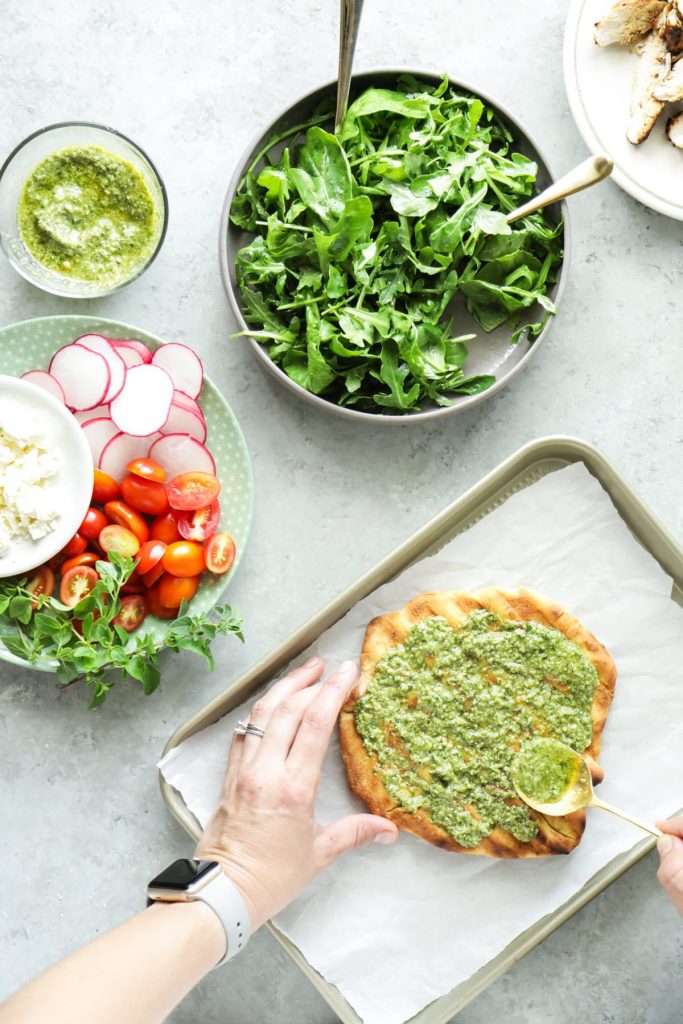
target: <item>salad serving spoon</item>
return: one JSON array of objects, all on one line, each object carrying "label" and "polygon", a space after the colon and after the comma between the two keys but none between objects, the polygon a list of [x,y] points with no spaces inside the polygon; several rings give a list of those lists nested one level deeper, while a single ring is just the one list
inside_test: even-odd
[{"label": "salad serving spoon", "polygon": [[350,86],[352,66],[360,22],[363,5],[363,0],[340,0],[339,60],[335,122],[335,129],[339,126],[345,115],[347,106]]},{"label": "salad serving spoon", "polygon": [[594,154],[530,200],[506,216],[506,222],[510,224],[543,208],[591,186],[609,177],[613,169],[613,161],[607,156],[603,154]]},{"label": "salad serving spoon", "polygon": [[[520,776],[518,755],[512,765],[512,780],[516,791],[522,800],[535,810],[543,814],[559,817],[590,806],[597,807],[633,824],[654,836],[659,837],[664,835],[656,826],[614,807],[595,795],[589,766],[583,756],[562,744],[564,757],[570,762],[569,783],[559,799],[546,803],[536,799],[529,793],[524,791]],[[556,740],[538,739],[534,742],[541,747],[548,744],[549,758],[554,748],[559,745]]]}]

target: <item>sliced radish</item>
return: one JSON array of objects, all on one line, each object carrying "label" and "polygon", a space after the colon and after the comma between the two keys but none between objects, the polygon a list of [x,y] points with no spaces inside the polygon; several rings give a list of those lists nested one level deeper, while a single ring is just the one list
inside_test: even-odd
[{"label": "sliced radish", "polygon": [[206,441],[207,431],[205,422],[193,411],[179,404],[172,402],[168,418],[161,431],[163,435],[170,434],[187,434],[202,443]]},{"label": "sliced radish", "polygon": [[82,424],[82,428],[92,452],[94,466],[98,467],[101,456],[105,447],[112,438],[118,434],[118,429],[112,421],[108,418],[99,417],[88,421]]},{"label": "sliced radish", "polygon": [[57,379],[63,390],[67,405],[73,410],[91,409],[103,403],[110,386],[111,375],[108,364],[102,355],[80,345],[70,344],[58,350],[53,357],[49,369],[50,374]]},{"label": "sliced radish", "polygon": [[99,460],[99,468],[117,481],[121,481],[126,474],[126,467],[133,459],[146,457],[151,443],[160,436],[156,434],[151,437],[132,436],[122,432],[117,434],[105,445]]},{"label": "sliced radish", "polygon": [[105,397],[105,403],[111,402],[120,392],[123,388],[126,374],[126,365],[121,357],[115,350],[104,336],[93,334],[80,336],[74,343],[84,347],[101,355],[108,363],[111,377],[108,391]]},{"label": "sliced radish", "polygon": [[137,349],[127,345],[121,345],[113,347],[121,358],[127,368],[138,365],[142,365],[145,361]]},{"label": "sliced radish", "polygon": [[39,370],[32,370],[23,374],[21,379],[27,380],[37,386],[49,393],[66,405],[66,400],[63,388],[56,378],[45,371]]},{"label": "sliced radish", "polygon": [[83,424],[91,420],[101,418],[110,419],[110,408],[108,404],[104,404],[88,410],[74,411],[73,415],[79,423]]},{"label": "sliced radish", "polygon": [[198,356],[191,348],[179,343],[168,343],[159,347],[154,353],[151,363],[166,370],[171,378],[176,389],[195,399],[201,391],[203,380],[203,366]]},{"label": "sliced radish", "polygon": [[144,363],[150,363],[152,360],[152,353],[144,343],[134,339],[107,339],[115,349],[124,348],[136,351]]},{"label": "sliced radish", "polygon": [[123,389],[111,404],[111,417],[122,432],[137,436],[147,436],[160,430],[164,425],[170,412],[173,395],[173,384],[170,377],[165,370],[152,364],[145,364],[131,368],[127,372]]},{"label": "sliced radish", "polygon": [[175,390],[173,398],[173,403],[181,406],[196,414],[205,424],[205,418],[202,410],[196,400],[190,397],[181,391]]},{"label": "sliced radish", "polygon": [[200,471],[215,475],[216,466],[213,458],[207,448],[194,438],[184,434],[170,434],[164,436],[151,445],[148,453],[150,458],[163,468],[168,480],[184,472]]}]

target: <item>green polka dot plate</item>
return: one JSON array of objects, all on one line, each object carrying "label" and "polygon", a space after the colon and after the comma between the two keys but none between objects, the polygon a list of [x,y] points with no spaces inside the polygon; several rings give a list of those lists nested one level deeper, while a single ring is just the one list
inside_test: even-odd
[{"label": "green polka dot plate", "polygon": [[[230,572],[223,576],[204,575],[201,585],[190,606],[192,611],[206,613],[218,602],[236,570],[247,541],[252,516],[253,490],[250,460],[244,438],[234,415],[218,389],[207,376],[198,401],[207,423],[207,446],[215,459],[218,477],[222,486],[220,499],[221,509],[220,529],[230,532],[236,543],[236,557]],[[53,354],[60,347],[87,333],[98,333],[114,339],[137,339],[154,350],[164,343],[161,339],[135,327],[113,320],[80,315],[58,315],[19,322],[0,329],[0,374],[19,376],[31,369],[47,369]],[[168,623],[149,615],[137,635],[147,633],[157,641],[162,640],[169,627]],[[2,636],[14,633],[14,626],[0,619],[0,659],[20,665],[27,664],[9,653],[2,645]],[[44,671],[56,671],[56,662],[47,659],[29,666]]]}]

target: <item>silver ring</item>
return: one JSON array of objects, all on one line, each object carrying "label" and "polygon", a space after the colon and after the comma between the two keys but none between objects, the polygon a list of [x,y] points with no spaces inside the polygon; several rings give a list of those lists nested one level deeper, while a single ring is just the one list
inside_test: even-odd
[{"label": "silver ring", "polygon": [[242,736],[247,735],[253,735],[260,739],[262,739],[265,735],[265,730],[260,727],[238,720],[237,724],[234,729],[234,734]]}]

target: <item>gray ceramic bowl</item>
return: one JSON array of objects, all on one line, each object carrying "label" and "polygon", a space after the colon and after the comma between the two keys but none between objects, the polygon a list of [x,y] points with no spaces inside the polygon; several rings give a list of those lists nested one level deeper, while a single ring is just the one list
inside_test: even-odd
[{"label": "gray ceramic bowl", "polygon": [[[345,408],[303,389],[271,360],[265,347],[250,337],[249,342],[262,367],[292,393],[318,409],[352,420],[372,424],[397,426],[439,419],[476,406],[501,391],[539,350],[554,321],[552,316],[539,336],[532,344],[522,336],[516,345],[509,345],[510,329],[504,326],[487,335],[483,332],[459,303],[452,311],[454,334],[477,333],[477,339],[469,344],[469,355],[464,369],[467,375],[494,373],[496,383],[483,393],[471,396],[456,396],[452,407],[440,407],[425,403],[421,411],[407,415],[396,415]],[[279,133],[306,120],[322,100],[336,94],[336,79],[301,97],[268,124],[249,145],[239,162],[229,185],[221,216],[219,250],[221,274],[228,299],[241,330],[248,333],[249,328],[243,316],[241,299],[235,276],[235,258],[238,251],[252,236],[230,224],[229,213],[233,198],[244,173],[258,153],[267,147],[268,141]],[[459,81],[452,81],[455,88],[478,96],[492,108],[513,133],[517,148],[538,164],[537,188],[541,192],[554,178],[547,160],[521,123],[498,103],[471,86]],[[404,68],[369,70],[352,76],[350,101],[370,86],[395,87],[398,75],[409,74],[436,86],[441,78],[432,72]],[[560,302],[568,274],[570,241],[567,207],[564,202],[547,209],[552,220],[563,219],[563,244],[565,256],[556,281],[548,293],[556,304]],[[542,319],[543,309],[534,305],[528,312],[530,322]]]}]

